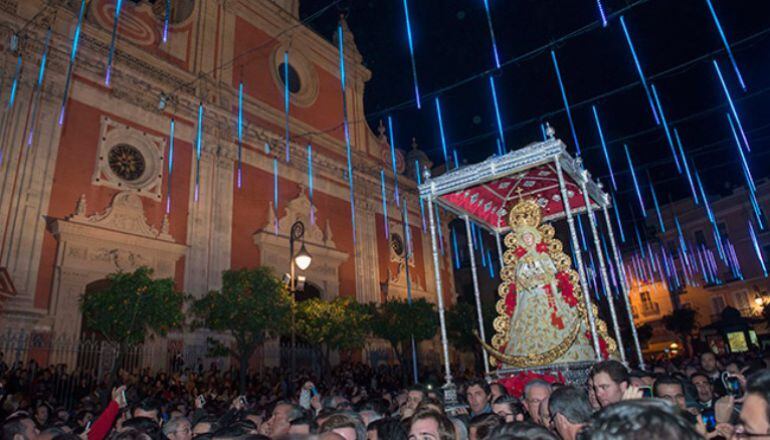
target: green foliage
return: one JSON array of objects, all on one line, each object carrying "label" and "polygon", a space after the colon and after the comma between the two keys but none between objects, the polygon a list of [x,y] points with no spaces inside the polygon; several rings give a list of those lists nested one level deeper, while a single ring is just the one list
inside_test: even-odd
[{"label": "green foliage", "polygon": [[297,303],[296,325],[298,334],[309,343],[318,347],[324,346],[329,350],[349,350],[364,347],[371,317],[366,308],[349,297],[338,297],[329,302],[316,298]]},{"label": "green foliage", "polygon": [[[452,342],[453,347],[461,351],[470,352],[475,352],[481,348],[481,346],[476,338],[474,332],[478,333],[478,317],[475,305],[464,301],[458,301],[452,308],[448,309],[446,314],[448,339]],[[485,335],[489,341],[494,336],[493,323],[496,316],[496,312],[493,304],[482,304],[482,311],[484,319],[485,331]]]},{"label": "green foliage", "polygon": [[180,328],[183,323],[182,307],[184,300],[184,295],[174,290],[174,282],[171,278],[154,280],[150,277],[154,271],[146,267],[142,267],[130,273],[116,273],[109,276],[105,289],[87,293],[80,298],[80,305],[86,328],[99,332],[110,342],[117,345],[129,345],[142,343],[150,331],[164,336],[170,328]]},{"label": "green foliage", "polygon": [[242,360],[250,357],[257,345],[269,334],[281,335],[290,331],[290,319],[292,300],[284,284],[266,266],[261,268],[226,271],[223,274],[221,291],[212,291],[199,299],[194,301],[190,310],[194,318],[193,328],[205,327],[213,331],[229,333],[235,339],[236,347],[230,353]]},{"label": "green foliage", "polygon": [[690,336],[697,327],[697,323],[696,319],[697,313],[694,309],[688,308],[680,308],[672,311],[672,313],[663,317],[662,320],[666,329],[671,332],[676,334],[680,337],[687,354],[690,352]]},{"label": "green foliage", "polygon": [[647,323],[642,325],[637,328],[637,335],[641,346],[646,346],[653,335],[653,328],[651,324]]},{"label": "green foliage", "polygon": [[411,307],[406,300],[390,300],[379,305],[373,315],[371,322],[372,335],[389,341],[399,358],[402,359],[404,345],[410,343],[412,335],[416,342],[433,338],[436,333],[438,325],[438,315],[433,304],[421,298],[413,301]]}]

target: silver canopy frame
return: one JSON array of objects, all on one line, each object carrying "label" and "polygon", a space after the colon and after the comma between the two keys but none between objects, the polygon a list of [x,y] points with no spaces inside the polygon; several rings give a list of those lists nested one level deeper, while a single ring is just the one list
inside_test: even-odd
[{"label": "silver canopy frame", "polygon": [[[462,167],[432,178],[428,169],[424,171],[424,183],[418,186],[420,196],[428,205],[428,212],[432,213],[434,203],[464,220],[468,231],[467,221],[473,221],[478,226],[489,231],[498,238],[511,230],[507,222],[493,225],[464,210],[442,200],[441,196],[461,191],[544,165],[553,164],[556,169],[564,210],[543,217],[543,221],[552,222],[563,219],[567,219],[573,248],[579,250],[577,235],[572,214],[591,211],[589,216],[597,255],[599,255],[602,281],[607,282],[607,278],[601,246],[597,235],[595,211],[604,211],[605,225],[609,236],[615,262],[619,262],[619,252],[614,238],[613,227],[606,212],[611,202],[609,195],[604,192],[600,183],[592,180],[589,173],[583,168],[582,161],[571,156],[562,141],[552,136],[545,141],[534,143],[501,156],[492,157],[480,163]],[[433,216],[429,214],[432,247],[441,330],[442,353],[444,357],[446,388],[449,395],[453,395],[454,388],[449,359],[449,346],[444,317],[445,312],[440,271],[440,262]],[[626,313],[632,329],[632,337],[639,361],[640,367],[644,367],[642,355],[628,299],[629,290],[621,264],[619,269],[620,287],[623,294]],[[564,175],[569,177],[583,192],[587,207],[571,209]],[[575,261],[588,311],[592,310],[590,296],[581,251],[575,254]],[[480,330],[479,334],[483,335],[483,323],[476,265],[471,264]],[[614,305],[610,302],[611,320],[621,356],[625,362],[625,355]],[[601,358],[595,320],[592,313],[588,313],[594,348],[597,360]],[[468,249],[473,249],[472,238],[468,233]],[[490,374],[485,362],[485,373]],[[500,259],[502,250],[498,247]],[[613,295],[609,291],[608,300]]]}]

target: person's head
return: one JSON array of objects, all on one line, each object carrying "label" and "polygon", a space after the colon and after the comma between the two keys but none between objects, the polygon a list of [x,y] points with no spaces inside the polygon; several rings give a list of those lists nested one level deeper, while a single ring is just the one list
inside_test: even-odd
[{"label": "person's head", "polygon": [[740,414],[740,422],[739,431],[750,435],[765,435],[770,436],[770,370],[764,369],[750,376],[748,379],[746,387],[746,394]]},{"label": "person's head", "polygon": [[160,427],[156,421],[148,417],[134,417],[123,422],[123,429],[132,429],[148,435],[152,438],[159,438],[161,431]]},{"label": "person's head", "polygon": [[39,403],[35,409],[34,418],[38,425],[39,426],[45,426],[48,422],[50,414],[50,408],[45,403]]},{"label": "person's head", "polygon": [[351,411],[340,411],[328,417],[320,427],[320,433],[333,432],[341,436],[346,440],[366,440],[367,436],[366,427],[360,417],[355,413]]},{"label": "person's head", "polygon": [[421,411],[413,414],[410,423],[408,440],[455,440],[455,431],[454,426],[450,420],[444,415],[431,411]]},{"label": "person's head", "polygon": [[77,435],[64,431],[61,427],[50,427],[40,432],[36,440],[55,440],[53,439],[59,440],[63,437],[69,435],[67,434],[72,434],[75,438],[80,439]]},{"label": "person's head", "polygon": [[492,408],[493,412],[503,418],[506,423],[520,422],[524,420],[523,413],[524,409],[518,399],[512,396],[505,396],[497,398],[493,401]]},{"label": "person's head", "polygon": [[210,417],[205,417],[196,421],[192,429],[193,437],[196,437],[213,432],[216,424],[216,418]]},{"label": "person's head", "polygon": [[598,402],[593,384],[593,379],[589,377],[586,383],[588,398],[590,404],[593,410],[597,410],[601,407]]},{"label": "person's head", "polygon": [[546,381],[539,379],[535,379],[530,381],[525,385],[523,405],[525,409],[535,423],[540,423],[539,411],[541,402],[549,397],[552,389],[551,385]]},{"label": "person's head", "polygon": [[698,401],[704,403],[712,401],[714,398],[714,389],[713,384],[707,373],[698,371],[691,376],[691,381],[697,391],[697,395]]},{"label": "person's head", "polygon": [[502,384],[498,383],[493,383],[489,385],[490,391],[490,401],[493,401],[501,397],[508,396],[508,392]]},{"label": "person's head", "polygon": [[496,428],[489,437],[493,439],[510,440],[558,440],[552,433],[542,426],[527,422],[518,422],[516,423],[507,423]]},{"label": "person's head", "polygon": [[563,440],[574,440],[580,430],[590,419],[593,413],[593,409],[589,401],[586,391],[572,386],[564,386],[554,390],[549,399],[549,409],[553,423],[553,428]]},{"label": "person's head", "polygon": [[2,425],[2,438],[9,440],[36,440],[39,433],[32,418],[31,419],[27,413],[20,413],[20,414],[12,416],[4,421]]},{"label": "person's head", "polygon": [[474,417],[470,420],[469,429],[469,440],[481,440],[487,438],[494,428],[504,423],[504,419],[496,414],[490,413],[482,414]]},{"label": "person's head", "polygon": [[659,376],[653,387],[653,393],[654,397],[665,400],[683,410],[686,409],[686,405],[683,385],[680,380],[671,376]]},{"label": "person's head", "polygon": [[599,405],[603,408],[620,401],[629,384],[629,375],[625,366],[620,362],[613,360],[607,360],[595,364],[591,371],[590,375],[593,382],[594,391]]},{"label": "person's head", "polygon": [[681,410],[661,400],[653,399],[639,399],[622,401],[608,406],[599,411],[581,431],[579,438],[583,440],[662,440],[666,439],[689,440],[703,439],[695,430],[694,426],[688,419],[683,416]]},{"label": "person's head", "polygon": [[291,422],[304,416],[304,413],[301,407],[287,402],[279,402],[275,407],[268,422],[270,429],[270,436],[274,438],[287,434],[291,426]]},{"label": "person's head", "polygon": [[370,423],[367,427],[367,440],[407,440],[408,434],[404,425],[400,420],[393,418],[384,418]]},{"label": "person's head", "polygon": [[485,409],[489,403],[490,397],[490,387],[485,380],[476,380],[468,384],[466,391],[466,395],[470,409],[472,414],[481,414]]},{"label": "person's head", "polygon": [[309,417],[301,417],[290,422],[289,434],[305,435],[309,435],[315,433],[317,429],[315,422]]},{"label": "person's head", "polygon": [[159,416],[160,410],[160,402],[151,398],[147,398],[142,400],[133,408],[132,415],[133,418],[142,417],[149,418],[155,420],[157,424],[160,420]]},{"label": "person's head", "polygon": [[426,396],[426,392],[425,388],[419,385],[414,385],[408,388],[407,393],[405,405],[406,408],[412,411],[416,410],[417,406],[424,400]]},{"label": "person's head", "polygon": [[190,421],[184,417],[173,417],[163,425],[162,431],[165,437],[171,440],[192,440],[192,427]]},{"label": "person's head", "polygon": [[718,366],[716,356],[713,352],[708,351],[700,354],[700,364],[702,369],[707,373],[711,375],[718,371]]}]

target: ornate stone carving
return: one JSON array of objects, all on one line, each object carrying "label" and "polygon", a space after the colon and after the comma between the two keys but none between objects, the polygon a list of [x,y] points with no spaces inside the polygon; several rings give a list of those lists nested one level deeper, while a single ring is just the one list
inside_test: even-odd
[{"label": "ornate stone carving", "polygon": [[[299,185],[300,193],[296,198],[289,202],[285,210],[285,215],[278,220],[278,235],[288,236],[292,225],[295,221],[300,220],[305,224],[305,242],[311,243],[332,248],[336,248],[328,221],[324,232],[317,224],[311,223],[309,214],[311,208],[311,204],[304,185]],[[275,233],[275,211],[272,202],[269,202],[268,209],[268,220],[262,230],[266,232]]]},{"label": "ornate stone carving", "polygon": [[84,194],[80,197],[75,213],[67,218],[70,222],[91,225],[110,230],[130,233],[141,236],[169,241],[174,241],[168,232],[169,226],[167,216],[164,220],[164,224],[160,232],[147,223],[141,199],[132,192],[122,192],[115,195],[111,205],[103,212],[89,216],[85,215],[86,200]]}]

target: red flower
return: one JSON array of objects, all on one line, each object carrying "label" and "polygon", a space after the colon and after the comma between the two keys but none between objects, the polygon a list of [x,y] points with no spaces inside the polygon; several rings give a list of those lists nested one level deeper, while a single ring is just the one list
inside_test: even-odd
[{"label": "red flower", "polygon": [[548,247],[546,243],[545,242],[541,242],[536,245],[536,251],[540,253],[547,253],[548,251]]},{"label": "red flower", "polygon": [[515,253],[517,257],[518,258],[522,258],[525,254],[526,256],[527,251],[526,249],[520,246],[515,249]]},{"label": "red flower", "polygon": [[555,275],[558,281],[558,286],[561,292],[562,296],[564,300],[570,307],[574,307],[578,301],[574,294],[574,289],[572,284],[567,273],[563,272],[559,272]]},{"label": "red flower", "polygon": [[512,316],[516,306],[517,302],[517,295],[515,285],[514,283],[510,283],[508,293],[505,300],[505,311],[508,316]]}]

